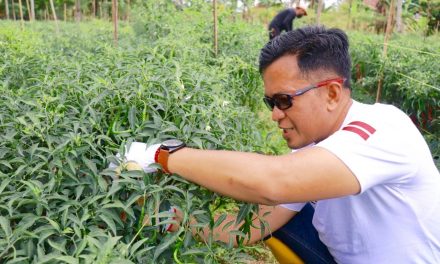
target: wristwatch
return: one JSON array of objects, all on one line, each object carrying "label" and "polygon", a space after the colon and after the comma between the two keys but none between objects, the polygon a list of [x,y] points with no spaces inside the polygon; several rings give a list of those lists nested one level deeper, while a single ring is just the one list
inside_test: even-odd
[{"label": "wristwatch", "polygon": [[175,152],[185,147],[186,145],[185,143],[180,140],[176,139],[168,139],[170,140],[163,141],[158,149],[155,154],[155,162],[160,164],[161,165],[164,172],[169,173],[170,173],[168,169],[168,158],[170,154]]}]

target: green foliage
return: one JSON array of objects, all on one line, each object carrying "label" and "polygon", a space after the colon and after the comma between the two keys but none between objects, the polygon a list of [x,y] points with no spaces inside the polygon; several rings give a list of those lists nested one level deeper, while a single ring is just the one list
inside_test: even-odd
[{"label": "green foliage", "polygon": [[388,45],[387,59],[383,59],[382,55],[383,43],[383,36],[378,36],[361,34],[352,32],[350,36],[351,42],[351,51],[353,63],[354,94],[364,101],[374,102],[379,81],[383,76],[383,84],[381,98],[381,102],[392,104],[400,108],[408,114],[426,137],[438,165],[440,161],[439,155],[440,149],[438,144],[440,136],[440,79],[438,74],[440,66],[437,62],[440,56],[439,38],[435,36],[421,40],[411,35],[397,35]]},{"label": "green foliage", "polygon": [[[110,161],[118,162],[114,155],[122,150],[122,146],[132,141],[157,142],[169,137],[177,137],[198,148],[223,149],[275,153],[270,141],[265,140],[259,130],[265,125],[252,110],[261,110],[261,81],[255,64],[261,40],[250,43],[244,24],[231,24],[226,17],[220,16],[224,31],[220,31],[224,38],[220,55],[214,59],[211,49],[211,36],[206,20],[211,16],[207,13],[188,10],[184,12],[145,18],[133,30],[128,26],[121,24],[119,48],[112,47],[111,25],[97,21],[90,24],[65,24],[59,37],[47,29],[47,23],[33,23],[22,32],[15,23],[2,23],[0,38],[1,66],[0,139],[0,238],[0,263],[168,263],[172,261],[207,263],[236,263],[251,258],[241,247],[234,249],[213,241],[199,242],[193,238],[188,225],[188,215],[195,215],[201,224],[213,224],[212,204],[221,202],[224,198],[174,176],[166,177],[159,174],[145,174],[138,172],[123,172],[118,180],[110,180],[115,173],[106,169]],[[164,233],[160,230],[168,221],[170,204],[180,207],[185,213],[184,229],[172,234]],[[249,213],[256,208],[252,205],[240,204]],[[143,225],[147,216],[152,224]],[[237,235],[244,237],[244,232],[237,230]]]},{"label": "green foliage", "polygon": [[[133,25],[122,23],[119,29],[119,47],[113,47],[111,24],[99,21],[83,24],[62,23],[60,35],[56,35],[52,24],[40,22],[28,24],[21,30],[18,23],[0,22],[0,194],[0,263],[241,263],[259,252],[218,243],[212,238],[202,242],[195,240],[189,229],[189,215],[195,216],[200,224],[215,226],[221,223],[213,219],[214,213],[237,208],[237,218],[245,223],[236,233],[241,242],[249,229],[249,216],[256,208],[251,204],[234,202],[175,176],[123,171],[117,180],[112,180],[116,172],[106,169],[110,162],[119,163],[114,154],[123,152],[123,146],[133,141],[155,143],[170,137],[182,138],[191,146],[207,149],[224,149],[279,154],[288,151],[275,133],[276,128],[269,127],[269,114],[262,106],[262,83],[256,66],[259,50],[267,38],[264,26],[245,24],[225,6],[219,6],[219,56],[213,57],[212,15],[209,6],[202,1],[193,1],[192,8],[179,9],[168,1],[147,1],[136,7]],[[391,43],[423,51],[415,53],[390,48],[388,61],[381,61],[380,37],[359,35],[352,33],[353,64],[358,65],[362,78],[357,78],[357,67],[353,68],[355,98],[364,101],[374,101],[376,83],[382,71],[385,77],[383,98],[419,118],[431,108],[433,112],[432,119],[421,127],[434,152],[438,156],[439,96],[437,90],[429,87],[439,87],[438,66],[430,56],[439,53],[438,38],[426,39],[424,44],[401,38]],[[171,234],[162,232],[163,225],[170,222],[168,209],[170,205],[178,206],[184,213],[183,227],[177,232]]]}]

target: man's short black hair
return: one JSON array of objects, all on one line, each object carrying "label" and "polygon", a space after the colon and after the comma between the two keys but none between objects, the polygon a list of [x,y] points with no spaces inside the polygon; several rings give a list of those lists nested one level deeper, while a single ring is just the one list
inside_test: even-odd
[{"label": "man's short black hair", "polygon": [[308,26],[300,28],[284,33],[268,42],[263,48],[260,53],[259,66],[260,73],[263,73],[265,69],[277,59],[287,54],[296,55],[298,60],[298,66],[301,72],[306,75],[319,70],[332,71],[346,79],[344,85],[350,88],[351,65],[351,61],[348,48],[349,46],[347,35],[342,30],[334,28],[328,29],[322,26]]}]

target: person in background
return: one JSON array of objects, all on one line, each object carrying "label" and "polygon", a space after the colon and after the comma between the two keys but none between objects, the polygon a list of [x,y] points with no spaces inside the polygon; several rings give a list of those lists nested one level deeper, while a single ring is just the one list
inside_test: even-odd
[{"label": "person in background", "polygon": [[288,8],[283,10],[276,15],[272,20],[269,25],[269,38],[270,40],[279,35],[284,31],[291,31],[293,27],[293,20],[296,18],[300,18],[303,16],[307,16],[307,13],[305,9],[301,7],[298,7],[294,8]]},{"label": "person in background", "polygon": [[[320,26],[308,26],[287,32],[267,43],[261,50],[259,67],[264,83],[264,101],[288,146],[294,151],[286,155],[272,156],[254,153],[218,150],[204,150],[187,147],[183,141],[175,139],[152,145],[136,142],[136,148],[127,146],[126,159],[138,163],[147,173],[155,170],[150,164],[159,163],[165,173],[173,173],[213,191],[238,200],[260,204],[259,213],[254,215],[254,225],[246,242],[253,243],[273,235],[295,252],[305,263],[440,263],[440,175],[424,138],[408,116],[396,107],[384,104],[365,104],[352,99],[350,86],[351,62],[347,35],[340,29],[330,29]],[[235,241],[236,235],[230,231],[238,227],[226,224],[234,217],[230,215],[224,223],[213,230],[208,229],[193,229],[203,240],[211,231],[219,241]],[[261,220],[265,220],[268,227],[263,234],[259,228]]]}]

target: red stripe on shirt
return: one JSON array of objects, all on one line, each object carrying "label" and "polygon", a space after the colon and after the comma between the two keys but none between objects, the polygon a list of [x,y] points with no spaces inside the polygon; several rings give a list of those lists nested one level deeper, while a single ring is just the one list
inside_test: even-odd
[{"label": "red stripe on shirt", "polygon": [[376,130],[377,129],[375,129],[371,126],[363,122],[359,121],[355,121],[350,123],[347,125],[351,125],[358,126],[366,130],[372,134],[374,134]]},{"label": "red stripe on shirt", "polygon": [[370,137],[369,136],[367,133],[360,129],[356,127],[351,126],[347,126],[342,129],[343,130],[344,130],[356,133],[357,134],[363,138],[365,140],[366,140]]}]

